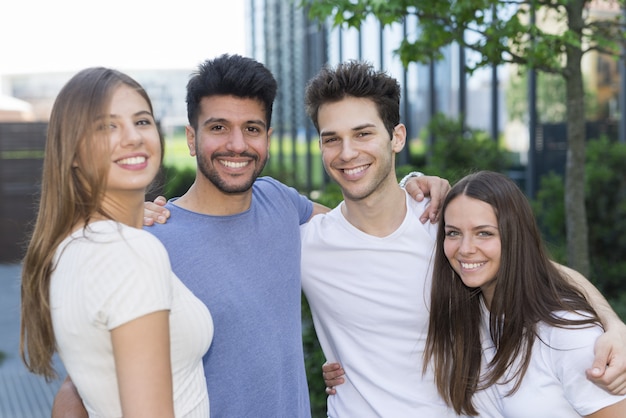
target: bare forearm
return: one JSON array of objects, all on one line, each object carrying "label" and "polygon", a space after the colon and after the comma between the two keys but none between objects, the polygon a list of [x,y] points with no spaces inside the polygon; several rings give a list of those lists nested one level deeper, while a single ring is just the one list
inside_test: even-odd
[{"label": "bare forearm", "polygon": [[605,329],[608,330],[614,327],[620,326],[625,326],[619,317],[612,308],[606,299],[591,282],[578,272],[565,266],[557,264],[557,267],[562,271],[570,278],[571,282],[583,291],[589,302],[596,311]]}]

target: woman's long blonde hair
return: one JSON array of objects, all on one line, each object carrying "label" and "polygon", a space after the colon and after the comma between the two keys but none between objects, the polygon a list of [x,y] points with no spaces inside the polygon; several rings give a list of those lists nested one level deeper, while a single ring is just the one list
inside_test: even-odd
[{"label": "woman's long blonde hair", "polygon": [[103,156],[109,147],[106,130],[98,129],[97,123],[108,116],[111,99],[116,88],[123,84],[135,89],[147,102],[152,113],[152,104],[146,92],[135,80],[123,73],[112,69],[98,67],[82,70],[70,79],[57,96],[52,110],[48,127],[42,175],[38,214],[22,266],[20,355],[30,372],[42,375],[48,380],[56,377],[51,358],[56,350],[49,303],[50,277],[54,268],[53,260],[57,247],[70,233],[76,225],[87,225],[94,214],[109,217],[101,207],[110,163]]}]

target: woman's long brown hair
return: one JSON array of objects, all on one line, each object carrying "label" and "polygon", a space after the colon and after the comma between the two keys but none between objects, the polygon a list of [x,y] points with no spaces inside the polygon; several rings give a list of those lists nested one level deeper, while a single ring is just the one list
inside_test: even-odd
[{"label": "woman's long brown hair", "polygon": [[57,96],[52,110],[48,127],[42,175],[38,214],[22,266],[20,355],[30,372],[42,375],[48,380],[57,377],[52,365],[52,357],[56,349],[50,311],[49,295],[51,274],[54,268],[53,261],[56,249],[76,225],[87,225],[91,217],[97,213],[107,217],[102,208],[102,199],[106,185],[109,163],[104,156],[108,149],[108,141],[103,131],[97,129],[96,120],[107,114],[113,92],[122,83],[136,90],[147,102],[152,112],[151,101],[142,87],[133,79],[119,71],[99,67],[82,70],[70,79]]},{"label": "woman's long brown hair", "polygon": [[[599,318],[580,290],[570,283],[549,258],[528,201],[516,184],[501,173],[482,171],[466,176],[455,185],[444,200],[437,237],[432,286],[430,319],[423,368],[433,367],[436,385],[441,396],[459,414],[478,415],[471,398],[478,389],[500,382],[513,369],[509,382],[514,382],[510,395],[518,389],[530,362],[532,347],[537,338],[537,323],[542,322],[555,327],[584,326],[600,323]],[[480,338],[481,316],[481,290],[466,287],[448,262],[443,249],[445,237],[445,211],[450,202],[462,195],[488,203],[493,208],[497,218],[501,241],[501,257],[489,318],[491,338],[496,348],[496,355],[487,367],[487,373],[481,376],[481,343]],[[580,320],[567,320],[557,315],[557,311],[586,312],[586,317]]]}]

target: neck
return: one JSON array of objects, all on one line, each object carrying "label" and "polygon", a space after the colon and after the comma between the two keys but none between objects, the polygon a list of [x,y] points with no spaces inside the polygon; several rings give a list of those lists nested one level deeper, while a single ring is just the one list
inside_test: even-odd
[{"label": "neck", "polygon": [[[127,225],[132,227],[139,228],[143,227],[144,204],[145,198],[145,191],[138,191],[134,192],[107,193],[104,198],[102,206],[106,213],[110,215],[113,220]],[[93,219],[101,219],[96,214]]]},{"label": "neck", "polygon": [[345,199],[341,209],[344,216],[351,224],[360,230],[372,236],[383,237],[390,235],[397,230],[404,220],[407,212],[406,203],[406,193],[394,182],[376,192],[364,199],[356,200]]},{"label": "neck", "polygon": [[218,189],[209,181],[201,182],[197,179],[185,194],[175,201],[175,205],[194,212],[208,215],[221,216],[225,216],[232,215],[243,212],[249,209],[252,201],[252,188],[242,193],[225,193]]}]

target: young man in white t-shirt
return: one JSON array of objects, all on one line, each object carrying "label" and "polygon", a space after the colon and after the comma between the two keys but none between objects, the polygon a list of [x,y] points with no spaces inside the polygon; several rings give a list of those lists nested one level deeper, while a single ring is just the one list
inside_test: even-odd
[{"label": "young man in white t-shirt", "polygon": [[[425,204],[411,200],[396,181],[395,157],[406,144],[406,129],[399,119],[400,88],[396,80],[364,63],[350,62],[322,70],[308,83],[305,100],[308,114],[318,130],[323,163],[328,175],[341,186],[344,201],[329,213],[317,216],[301,227],[302,255],[302,286],[311,308],[318,338],[328,362],[341,364],[342,369],[327,368],[325,374],[327,385],[342,384],[336,388],[329,388],[328,417],[431,416],[456,416],[439,396],[431,373],[422,374],[423,353],[428,323],[431,279],[430,258],[434,248],[436,225],[418,223],[416,214],[422,213]],[[600,299],[593,299],[607,315],[602,319],[618,332],[612,334],[613,347],[623,348],[624,326],[593,287],[581,275],[576,281]],[[610,375],[612,389],[626,391],[624,367],[619,366],[619,373]],[[598,349],[596,361],[604,359]]]}]

